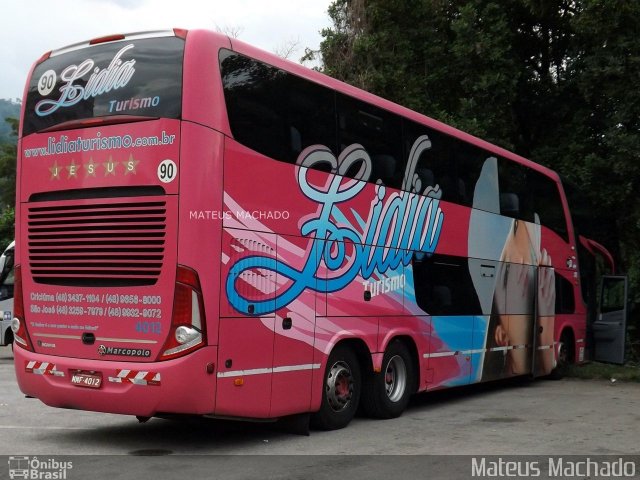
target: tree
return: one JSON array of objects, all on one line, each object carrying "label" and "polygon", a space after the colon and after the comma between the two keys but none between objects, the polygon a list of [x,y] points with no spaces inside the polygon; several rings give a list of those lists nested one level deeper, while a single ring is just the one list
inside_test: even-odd
[{"label": "tree", "polygon": [[[559,168],[566,173],[571,173],[597,206],[595,223],[610,218],[613,211],[618,235],[621,258],[630,278],[634,303],[640,303],[640,253],[637,247],[640,243],[640,204],[635,197],[640,188],[640,67],[640,3],[632,0],[584,0],[580,15],[574,18],[575,39],[570,60],[573,84],[578,100],[574,113],[567,125],[568,138],[559,157]],[[607,238],[608,244],[614,240]]]},{"label": "tree", "polygon": [[0,143],[14,141],[15,139],[15,133],[12,133],[12,126],[9,122],[5,122],[5,118],[17,118],[20,114],[21,103],[19,99],[0,99]]},{"label": "tree", "polygon": [[15,212],[13,207],[5,207],[0,213],[0,248],[2,251],[14,240],[15,236]]},{"label": "tree", "polygon": [[244,27],[239,25],[223,25],[222,27],[215,23],[215,30],[218,32],[228,36],[235,39],[240,37],[244,30]]},{"label": "tree", "polygon": [[16,165],[17,151],[16,146],[18,126],[18,121],[13,118],[6,118],[7,123],[11,125],[13,133],[13,141],[9,141],[5,143],[0,143],[0,207],[13,206],[15,202],[16,188],[15,190],[16,174]]},{"label": "tree", "polygon": [[323,72],[460,128],[552,168],[585,191],[594,206],[590,212],[592,233],[618,256],[619,265],[629,273],[635,302],[640,304],[640,204],[634,196],[640,189],[640,52],[640,1],[628,0],[335,0],[327,10],[334,25],[324,30],[320,51]]},{"label": "tree", "polygon": [[276,47],[274,49],[274,53],[280,57],[284,59],[291,59],[294,54],[299,50],[300,46],[300,39],[290,39],[285,41],[284,41]]},{"label": "tree", "polygon": [[[14,234],[15,212],[14,208],[16,193],[16,162],[17,154],[16,141],[0,144],[0,248],[4,249],[14,238]],[[14,139],[17,139],[18,125],[18,120],[11,118],[5,119],[12,127]]]},{"label": "tree", "polygon": [[[335,26],[321,31],[324,38],[320,49],[326,73],[521,153],[529,154],[532,142],[544,137],[544,130],[551,128],[548,118],[557,114],[553,101],[560,93],[564,75],[567,44],[567,29],[573,14],[570,8],[543,8],[538,1],[514,0],[495,1],[483,0],[450,1],[436,0],[336,0],[328,10]],[[571,2],[542,2],[560,4]]]}]

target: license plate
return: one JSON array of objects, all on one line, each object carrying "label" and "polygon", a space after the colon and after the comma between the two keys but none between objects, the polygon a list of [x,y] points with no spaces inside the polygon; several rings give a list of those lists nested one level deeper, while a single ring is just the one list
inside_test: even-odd
[{"label": "license plate", "polygon": [[102,375],[94,373],[73,373],[71,376],[71,383],[76,386],[90,388],[100,388],[102,384]]}]

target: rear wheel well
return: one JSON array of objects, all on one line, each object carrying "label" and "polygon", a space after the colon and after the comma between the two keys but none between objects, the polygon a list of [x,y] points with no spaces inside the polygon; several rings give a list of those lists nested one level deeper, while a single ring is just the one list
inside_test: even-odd
[{"label": "rear wheel well", "polygon": [[[364,340],[353,338],[340,340],[333,348],[344,345],[354,352],[362,369],[363,374],[373,373],[373,366],[371,353]],[[409,336],[401,336],[394,337],[390,340],[388,345],[395,341],[401,342],[409,351],[414,369],[415,375],[411,389],[411,393],[416,393],[419,383],[420,371],[420,367],[417,347],[413,339]]]},{"label": "rear wheel well", "polygon": [[550,373],[548,377],[553,380],[558,380],[562,378],[566,375],[569,366],[575,362],[575,338],[573,329],[569,327],[565,327],[561,333],[557,350],[556,366]]},{"label": "rear wheel well", "polygon": [[334,345],[333,350],[341,346],[347,347],[355,354],[363,372],[369,371],[373,370],[373,366],[371,357],[371,353],[365,342],[360,339],[353,338],[349,339],[345,339],[340,341]]},{"label": "rear wheel well", "polygon": [[566,348],[566,360],[569,365],[575,363],[575,335],[572,328],[566,326],[562,331],[560,337],[560,341]]}]

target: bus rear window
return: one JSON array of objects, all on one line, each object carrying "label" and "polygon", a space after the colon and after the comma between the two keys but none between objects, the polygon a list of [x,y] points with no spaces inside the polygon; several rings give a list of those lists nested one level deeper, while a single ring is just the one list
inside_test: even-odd
[{"label": "bus rear window", "polygon": [[160,37],[161,38],[123,40],[74,50],[53,56],[38,65],[34,70],[29,83],[23,130],[23,136],[70,121],[114,115],[128,115],[173,118],[179,118],[181,110],[182,70],[184,40],[174,37]]}]

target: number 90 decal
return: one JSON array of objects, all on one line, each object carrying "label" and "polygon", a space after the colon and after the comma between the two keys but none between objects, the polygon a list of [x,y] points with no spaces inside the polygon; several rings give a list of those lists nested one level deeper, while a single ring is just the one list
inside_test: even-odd
[{"label": "number 90 decal", "polygon": [[47,70],[40,78],[38,82],[38,91],[40,95],[45,96],[49,95],[54,88],[57,80],[57,76],[54,70]]},{"label": "number 90 decal", "polygon": [[164,183],[169,183],[175,179],[177,175],[177,167],[174,161],[169,159],[164,159],[159,165],[157,171],[157,175],[159,180]]}]

